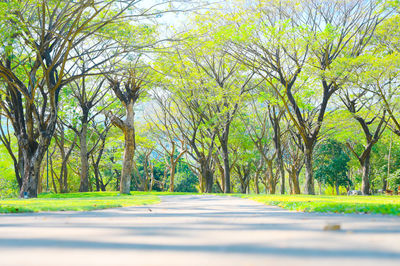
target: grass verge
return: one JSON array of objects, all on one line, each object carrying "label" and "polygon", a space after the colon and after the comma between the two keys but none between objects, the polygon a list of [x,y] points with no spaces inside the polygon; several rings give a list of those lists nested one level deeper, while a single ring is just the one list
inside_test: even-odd
[{"label": "grass verge", "polygon": [[160,199],[157,195],[138,192],[132,192],[131,195],[121,195],[117,192],[89,192],[85,193],[76,193],[54,194],[40,194],[36,199],[10,199],[0,200],[0,213],[15,213],[30,212],[53,211],[87,211],[99,209],[133,206],[159,203]]},{"label": "grass verge", "polygon": [[290,210],[309,212],[334,213],[364,213],[383,214],[396,215],[400,216],[400,196],[324,196],[302,195],[238,195],[241,197],[251,199],[264,204],[278,206]]}]

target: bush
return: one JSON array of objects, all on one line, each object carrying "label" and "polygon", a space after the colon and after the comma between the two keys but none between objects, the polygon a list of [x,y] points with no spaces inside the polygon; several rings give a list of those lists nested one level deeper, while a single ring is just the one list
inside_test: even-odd
[{"label": "bush", "polygon": [[397,192],[400,185],[400,169],[398,169],[398,170],[391,174],[390,173],[390,177],[387,179],[388,183],[388,188]]},{"label": "bush", "polygon": [[198,178],[194,175],[190,173],[181,172],[177,172],[175,176],[175,189],[173,189],[177,192],[198,192]]},{"label": "bush", "polygon": [[0,156],[1,160],[0,161],[0,171],[1,175],[0,182],[0,198],[6,198],[17,197],[18,195],[19,187],[18,189],[18,184],[15,177],[15,173],[12,165],[13,165],[11,159],[9,159],[7,154],[2,153]]}]

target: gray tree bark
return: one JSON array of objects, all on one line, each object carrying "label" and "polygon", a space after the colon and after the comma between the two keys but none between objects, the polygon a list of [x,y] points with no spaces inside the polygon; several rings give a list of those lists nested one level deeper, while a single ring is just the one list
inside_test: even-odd
[{"label": "gray tree bark", "polygon": [[79,191],[82,192],[88,192],[89,190],[89,163],[88,158],[87,137],[87,129],[88,125],[87,122],[83,122],[80,134],[79,133],[80,147],[80,160],[81,164],[80,179],[80,186]]},{"label": "gray tree bark", "polygon": [[313,169],[312,160],[313,156],[312,152],[313,152],[312,148],[306,147],[304,152],[305,158],[304,157],[305,163],[305,176],[306,180],[305,185],[305,194],[314,195],[315,193],[314,182],[313,173]]},{"label": "gray tree bark", "polygon": [[126,194],[130,194],[131,178],[133,167],[133,162],[136,146],[135,140],[134,117],[134,103],[132,100],[126,107],[126,119],[124,125],[125,125],[123,130],[125,139],[124,144],[124,150],[122,170],[121,174],[120,193]]}]

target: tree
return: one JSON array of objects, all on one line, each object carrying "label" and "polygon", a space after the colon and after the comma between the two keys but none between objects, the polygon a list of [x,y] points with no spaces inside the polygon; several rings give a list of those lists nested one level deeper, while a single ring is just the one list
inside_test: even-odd
[{"label": "tree", "polygon": [[[93,78],[88,78],[82,75],[82,78],[78,80],[74,80],[69,86],[72,92],[73,99],[72,106],[70,106],[73,110],[69,110],[67,116],[71,116],[65,121],[62,116],[61,120],[67,127],[73,130],[79,139],[80,161],[80,179],[81,179],[79,191],[82,192],[87,192],[89,189],[89,167],[90,169],[89,158],[90,158],[102,139],[97,138],[90,148],[88,141],[89,139],[88,132],[96,133],[95,129],[88,131],[91,124],[97,124],[96,120],[101,113],[113,102],[104,100],[110,89],[105,86],[106,78],[100,76]],[[79,68],[83,74],[85,71],[85,64],[83,61],[81,66]]]},{"label": "tree", "polygon": [[[339,88],[345,77],[342,73],[334,71],[335,63],[342,57],[357,57],[362,53],[373,34],[377,25],[381,22],[384,16],[380,10],[382,6],[380,1],[353,1],[349,2],[312,0],[295,2],[291,1],[265,1],[252,5],[239,15],[242,19],[239,23],[237,38],[233,40],[233,53],[247,65],[258,70],[259,74],[264,77],[265,82],[273,88],[281,101],[300,136],[304,144],[305,168],[306,177],[305,192],[309,194],[314,194],[314,183],[312,161],[314,147],[317,142],[330,98]],[[318,93],[315,92],[315,87],[319,89]]]},{"label": "tree", "polygon": [[154,176],[154,167],[152,155],[155,150],[155,143],[150,142],[145,140],[145,142],[138,137],[139,141],[138,140],[139,146],[138,144],[136,155],[136,159],[134,163],[135,174],[134,175],[134,186],[137,190],[142,191],[151,191],[155,181]]},{"label": "tree", "polygon": [[301,137],[292,127],[289,121],[287,121],[286,137],[284,140],[284,156],[283,154],[285,164],[285,168],[289,175],[289,183],[291,194],[300,194],[299,176],[302,169],[304,165],[303,143]]},{"label": "tree", "polygon": [[166,165],[169,169],[169,174],[170,182],[169,191],[174,193],[174,184],[176,169],[177,165],[184,154],[187,152],[188,148],[186,144],[185,138],[179,135],[179,131],[176,130],[174,123],[166,112],[162,112],[158,113],[155,109],[154,112],[157,120],[152,120],[152,124],[154,129],[152,130],[156,136],[157,141],[163,152],[166,161]]},{"label": "tree", "polygon": [[134,111],[134,107],[140,97],[144,92],[145,79],[147,75],[147,71],[143,71],[137,64],[135,67],[129,69],[120,76],[108,77],[110,84],[112,90],[124,108],[125,116],[124,120],[110,112],[107,114],[110,118],[112,123],[120,129],[121,129],[124,135],[124,153],[122,167],[120,186],[120,192],[124,194],[130,194],[131,178],[133,170],[133,162],[136,146],[135,138]]},{"label": "tree", "polygon": [[348,191],[352,183],[348,177],[348,168],[347,164],[350,160],[350,159],[345,150],[346,148],[344,145],[332,139],[328,139],[320,144],[316,150],[315,163],[315,178],[321,182],[321,183],[330,185],[334,190],[336,187],[336,194],[339,195],[339,187],[344,185]]},{"label": "tree", "polygon": [[[201,192],[209,193],[213,193],[214,173],[214,164],[213,157],[215,146],[216,132],[206,126],[208,121],[193,109],[198,107],[200,103],[198,99],[193,95],[187,95],[183,89],[178,91],[162,91],[155,95],[160,111],[166,114],[171,125],[170,129],[176,130],[175,136],[182,136],[184,142],[191,148],[186,153],[191,159],[189,164],[193,172],[198,172],[199,182]],[[186,88],[190,88],[192,84],[187,80],[182,78],[181,83],[176,80],[172,80],[171,84],[166,85],[169,90],[171,85],[183,86]],[[167,84],[163,79],[162,84]]]},{"label": "tree", "polygon": [[106,118],[102,123],[95,123],[93,120],[92,126],[93,124],[92,130],[96,132],[95,137],[97,138],[96,143],[93,147],[89,153],[91,161],[92,168],[94,172],[96,188],[96,191],[106,191],[106,186],[110,183],[111,179],[105,182],[102,176],[100,169],[100,163],[103,157],[106,146],[106,140],[109,132],[111,128],[111,122]]},{"label": "tree", "polygon": [[[241,193],[250,193],[251,189],[251,182],[258,183],[260,179],[261,172],[254,176],[254,181],[252,174],[257,171],[257,164],[262,157],[259,153],[248,133],[245,124],[242,119],[235,119],[232,123],[232,127],[230,139],[230,145],[231,161],[230,163],[233,174],[232,187],[235,188],[235,184],[239,184],[239,188]],[[241,113],[249,110],[247,110],[243,108],[238,116],[243,117],[246,115]],[[256,189],[259,184],[255,184]],[[234,182],[238,180],[240,182]]]},{"label": "tree", "polygon": [[[362,91],[358,93],[352,92],[350,95],[350,92],[344,90],[341,95],[341,99],[343,103],[352,116],[358,123],[362,129],[365,138],[366,144],[361,154],[358,154],[349,142],[346,143],[348,147],[352,153],[358,160],[362,168],[362,192],[365,196],[370,194],[370,159],[371,155],[372,147],[376,144],[383,133],[386,127],[386,111],[384,111],[381,117],[377,116],[369,117],[368,113],[363,116],[362,113],[362,109],[367,104],[361,100],[366,91]],[[379,120],[374,130],[371,127],[375,120]],[[369,98],[364,101],[371,101],[371,99]]]},{"label": "tree", "polygon": [[400,136],[400,122],[398,117],[399,111],[399,100],[398,96],[400,87],[399,82],[400,52],[399,39],[400,39],[399,20],[400,16],[397,11],[395,15],[390,17],[379,26],[373,42],[370,49],[372,51],[358,61],[349,63],[348,67],[361,68],[362,77],[361,79],[364,83],[364,89],[375,94],[381,101],[382,105],[388,113],[389,119],[389,127],[396,135]]},{"label": "tree", "polygon": [[[19,173],[22,179],[20,197],[36,197],[39,177],[40,166],[44,155],[49,146],[56,127],[57,115],[59,108],[60,92],[65,85],[82,76],[82,73],[76,75],[72,73],[76,56],[74,48],[90,39],[96,44],[96,33],[109,24],[117,23],[123,19],[124,12],[134,5],[137,1],[119,1],[115,0],[107,1],[32,1],[24,2],[14,0],[1,3],[0,20],[3,46],[1,50],[0,71],[0,78],[4,85],[0,88],[2,96],[0,103],[4,115],[10,120],[18,142],[18,147]],[[88,44],[83,52],[92,56],[92,60],[99,58],[98,47]],[[104,62],[98,59],[97,63],[91,64],[83,75],[88,75],[93,69]]]},{"label": "tree", "polygon": [[[54,137],[56,145],[58,148],[60,152],[61,160],[61,165],[60,172],[58,175],[56,174],[59,184],[59,192],[62,193],[67,193],[68,191],[68,166],[67,164],[74,148],[76,144],[76,137],[75,135],[69,146],[68,148],[67,145],[70,140],[66,137],[65,130],[64,126],[60,123],[58,123],[58,129],[55,134]],[[51,172],[54,172],[53,168]]]},{"label": "tree", "polygon": [[266,189],[265,190],[272,194],[275,194],[277,182],[277,170],[274,174],[274,161],[277,155],[277,151],[276,146],[272,145],[276,136],[276,132],[272,123],[269,119],[271,114],[269,105],[265,106],[265,104],[258,104],[256,99],[249,101],[249,107],[247,112],[247,116],[242,116],[242,121],[246,128],[246,133],[249,137],[258,151],[263,161],[262,164],[266,166],[266,170],[264,174],[265,178],[261,180],[264,184]]}]

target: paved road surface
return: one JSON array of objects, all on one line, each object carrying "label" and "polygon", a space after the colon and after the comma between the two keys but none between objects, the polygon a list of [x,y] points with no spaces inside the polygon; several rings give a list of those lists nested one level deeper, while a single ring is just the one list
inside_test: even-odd
[{"label": "paved road surface", "polygon": [[[18,266],[37,265],[43,266],[76,265],[249,265],[394,265],[400,266],[400,217],[395,217],[376,215],[334,215],[291,212],[274,207],[269,207],[247,200],[237,198],[212,196],[163,196],[161,205],[134,207],[87,212],[68,212],[29,214],[0,215],[0,266],[14,265]],[[322,231],[323,227],[329,223],[340,223],[342,231]]]}]

